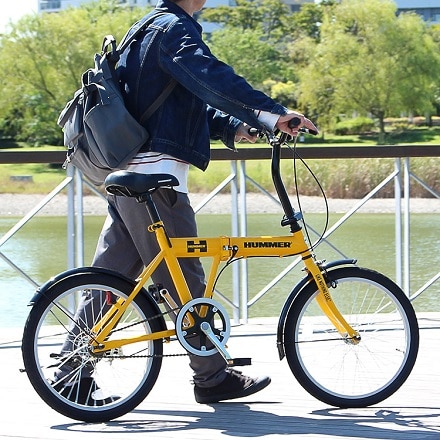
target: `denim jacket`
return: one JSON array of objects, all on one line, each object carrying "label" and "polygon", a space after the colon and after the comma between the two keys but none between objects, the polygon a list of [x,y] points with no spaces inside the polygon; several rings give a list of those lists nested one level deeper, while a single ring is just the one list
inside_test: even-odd
[{"label": "denim jacket", "polygon": [[261,128],[261,124],[255,116],[254,110],[260,110],[282,115],[288,110],[264,94],[254,89],[229,66],[217,59],[202,40],[202,28],[197,22],[177,5],[167,0],[159,0],[155,9],[146,16],[157,15],[145,31],[141,32],[121,56],[118,68],[118,74],[126,105],[131,114],[139,120],[144,112],[172,80],[176,80],[176,85],[166,100],[152,116],[143,123],[150,135],[147,145],[140,151],[153,151],[167,154],[190,163],[205,171],[210,159],[210,139],[220,139],[228,148],[234,148],[234,139],[237,126],[243,121],[254,127]]}]

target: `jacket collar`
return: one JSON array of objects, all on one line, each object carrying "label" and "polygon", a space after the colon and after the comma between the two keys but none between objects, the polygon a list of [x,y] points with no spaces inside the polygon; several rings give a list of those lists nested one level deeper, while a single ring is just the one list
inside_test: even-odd
[{"label": "jacket collar", "polygon": [[184,14],[187,18],[191,20],[199,31],[201,34],[203,29],[202,27],[193,17],[188,14],[181,8],[175,3],[167,0],[158,0],[157,5],[156,3],[155,9],[162,12],[167,12],[172,13],[178,15]]}]

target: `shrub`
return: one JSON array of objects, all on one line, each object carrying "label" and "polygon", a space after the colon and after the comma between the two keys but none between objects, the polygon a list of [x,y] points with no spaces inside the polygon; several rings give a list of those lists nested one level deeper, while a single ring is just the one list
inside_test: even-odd
[{"label": "shrub", "polygon": [[374,122],[371,118],[363,117],[356,117],[356,118],[344,120],[337,123],[335,127],[335,134],[339,135],[358,134],[369,132],[374,128]]}]

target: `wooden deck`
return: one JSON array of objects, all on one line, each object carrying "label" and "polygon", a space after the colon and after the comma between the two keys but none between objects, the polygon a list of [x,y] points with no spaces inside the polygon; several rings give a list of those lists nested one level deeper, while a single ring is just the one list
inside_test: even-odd
[{"label": "wooden deck", "polygon": [[[77,440],[79,433],[82,440],[144,439],[204,439],[251,438],[278,439],[282,438],[323,440],[334,439],[356,440],[363,439],[409,440],[440,439],[440,314],[427,318],[420,315],[421,341],[419,356],[413,373],[401,389],[387,400],[376,406],[363,409],[343,409],[329,408],[306,393],[293,377],[285,360],[279,362],[275,345],[276,320],[271,318],[254,320],[249,324],[233,328],[228,351],[237,356],[252,356],[254,365],[242,369],[249,375],[269,374],[272,378],[272,385],[252,397],[213,405],[200,405],[194,402],[187,357],[165,358],[157,384],[151,394],[135,411],[109,423],[101,424],[86,424],[72,420],[58,414],[41,401],[31,387],[25,374],[18,372],[22,365],[20,347],[21,330],[2,329],[0,323],[0,384],[2,409],[1,413],[0,438]],[[180,349],[178,343],[173,343],[167,349]]]}]

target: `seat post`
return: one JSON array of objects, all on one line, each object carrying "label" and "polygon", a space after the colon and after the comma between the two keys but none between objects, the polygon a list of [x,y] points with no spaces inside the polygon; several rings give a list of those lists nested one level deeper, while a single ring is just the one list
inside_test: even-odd
[{"label": "seat post", "polygon": [[146,208],[150,216],[151,220],[153,224],[158,222],[160,221],[160,217],[155,204],[152,198],[152,192],[148,192],[146,193],[141,195],[137,197],[137,201],[140,203],[145,203]]}]

